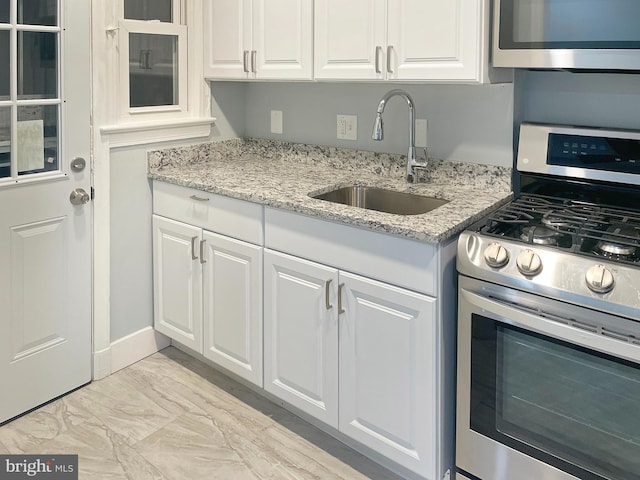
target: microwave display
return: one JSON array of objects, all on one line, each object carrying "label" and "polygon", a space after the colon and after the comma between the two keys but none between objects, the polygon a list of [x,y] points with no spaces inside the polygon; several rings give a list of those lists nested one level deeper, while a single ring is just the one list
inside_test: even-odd
[{"label": "microwave display", "polygon": [[637,25],[640,20],[640,2],[636,0],[502,0],[500,8],[500,49],[516,49],[520,48],[541,49],[632,49],[640,48],[640,30]]}]

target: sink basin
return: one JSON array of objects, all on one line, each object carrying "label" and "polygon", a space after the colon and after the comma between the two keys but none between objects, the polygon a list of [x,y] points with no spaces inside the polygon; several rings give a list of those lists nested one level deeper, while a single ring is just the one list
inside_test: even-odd
[{"label": "sink basin", "polygon": [[448,201],[436,198],[410,193],[400,192],[383,188],[360,186],[348,186],[320,194],[312,195],[312,198],[383,212],[402,215],[415,215],[429,212],[449,202]]}]

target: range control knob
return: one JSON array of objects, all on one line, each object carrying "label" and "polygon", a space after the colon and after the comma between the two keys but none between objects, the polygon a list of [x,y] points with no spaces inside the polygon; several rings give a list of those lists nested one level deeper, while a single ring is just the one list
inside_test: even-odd
[{"label": "range control knob", "polygon": [[484,252],[484,258],[487,264],[491,267],[496,268],[500,268],[506,265],[509,260],[509,256],[508,252],[499,242],[494,242],[487,246]]},{"label": "range control knob", "polygon": [[521,252],[516,259],[516,263],[517,267],[522,274],[528,276],[533,276],[538,274],[542,269],[542,262],[538,254],[531,250],[527,249]]},{"label": "range control knob", "polygon": [[585,277],[586,283],[589,289],[596,293],[608,293],[613,289],[615,281],[612,273],[603,265],[597,264],[599,265],[594,265],[587,270]]}]

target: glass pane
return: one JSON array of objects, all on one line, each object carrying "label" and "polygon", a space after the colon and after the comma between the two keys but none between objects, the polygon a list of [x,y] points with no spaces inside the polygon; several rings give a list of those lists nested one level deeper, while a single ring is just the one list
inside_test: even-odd
[{"label": "glass pane", "polygon": [[28,25],[36,25],[57,26],[57,0],[18,0],[18,23]]},{"label": "glass pane", "polygon": [[49,171],[58,169],[58,106],[54,105],[42,106],[43,105],[18,106],[17,141],[16,156],[19,175]]},{"label": "glass pane", "polygon": [[497,382],[501,387],[496,419],[496,429],[508,436],[564,459],[573,464],[601,474],[607,478],[631,478],[631,472],[640,472],[640,419],[636,413],[640,396],[640,369],[635,365],[560,342],[551,341],[519,331],[498,327],[498,344],[502,354],[501,372],[497,375]]},{"label": "glass pane", "polygon": [[10,19],[10,0],[0,0],[0,23],[9,23]]},{"label": "glass pane", "polygon": [[164,22],[172,22],[173,17],[172,12],[172,0],[125,0],[124,5],[125,10],[124,15],[124,19],[143,20],[158,20]]},{"label": "glass pane", "polygon": [[5,177],[9,177],[11,174],[10,168],[11,152],[11,107],[0,108],[0,178]]},{"label": "glass pane", "polygon": [[18,99],[32,99],[57,98],[57,33],[20,31],[18,35]]},{"label": "glass pane", "polygon": [[0,66],[3,66],[0,69],[0,100],[10,100],[10,76],[11,72],[10,53],[10,32],[8,31],[0,30]]},{"label": "glass pane", "polygon": [[131,33],[129,37],[130,43],[130,55],[129,59],[130,75],[130,107],[174,105],[178,104],[178,60],[177,55],[178,37],[173,35],[145,34]]}]

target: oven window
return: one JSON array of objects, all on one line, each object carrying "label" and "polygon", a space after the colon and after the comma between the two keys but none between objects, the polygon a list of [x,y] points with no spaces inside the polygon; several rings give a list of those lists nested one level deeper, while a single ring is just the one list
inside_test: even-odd
[{"label": "oven window", "polygon": [[494,321],[478,315],[473,315],[472,344],[471,429],[583,479],[640,479],[640,367],[632,363]]}]

